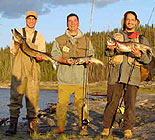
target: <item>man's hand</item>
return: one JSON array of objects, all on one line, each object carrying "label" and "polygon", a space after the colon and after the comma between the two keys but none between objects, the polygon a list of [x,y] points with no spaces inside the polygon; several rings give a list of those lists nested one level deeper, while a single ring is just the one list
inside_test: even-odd
[{"label": "man's hand", "polygon": [[132,49],[131,53],[133,54],[137,57],[141,57],[141,53],[139,49],[134,46],[132,46],[131,49]]},{"label": "man's hand", "polygon": [[72,65],[76,63],[74,61],[70,59],[66,59],[66,62],[65,63],[69,65]]},{"label": "man's hand", "polygon": [[94,63],[90,61],[86,61],[86,65],[92,65]]},{"label": "man's hand", "polygon": [[20,43],[14,40],[14,44],[15,46],[19,46],[20,44]]},{"label": "man's hand", "polygon": [[14,40],[14,46],[17,51],[18,51],[19,47],[20,47],[20,43]]},{"label": "man's hand", "polygon": [[43,59],[41,54],[39,52],[36,57],[36,58],[38,61],[42,61]]},{"label": "man's hand", "polygon": [[117,47],[114,45],[110,45],[106,47],[109,49],[111,50],[109,51],[114,51],[114,47],[115,48]]}]

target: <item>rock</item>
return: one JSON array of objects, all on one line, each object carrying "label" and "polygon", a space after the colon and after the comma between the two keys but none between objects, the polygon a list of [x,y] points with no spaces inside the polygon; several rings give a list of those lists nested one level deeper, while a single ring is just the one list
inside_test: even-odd
[{"label": "rock", "polygon": [[[78,121],[77,113],[76,108],[72,103],[68,106],[67,121],[66,120],[65,134],[59,135],[55,135],[51,133],[49,135],[50,139],[55,140],[59,139],[76,140],[102,140],[100,134],[103,129],[103,114],[106,103],[106,98],[102,98],[105,100],[98,100],[98,97],[95,96],[95,99],[88,102],[89,116],[90,123],[89,123],[88,127],[88,131],[89,135],[87,136],[79,136]],[[151,140],[155,139],[155,108],[155,94],[138,94],[137,96],[136,111],[136,121],[135,125],[133,129],[133,138],[130,140]],[[48,108],[42,111],[47,115],[41,118],[40,117],[39,131],[41,135],[40,138],[41,140],[44,135],[44,137],[48,135],[49,134],[45,132],[50,132],[54,129],[56,128],[56,113],[51,111],[50,108],[55,109],[57,105],[50,107],[50,103]],[[8,126],[0,126],[0,139],[5,140],[21,139],[24,140],[32,140],[32,139],[27,133],[27,121],[21,125],[18,125],[18,131],[16,136],[14,137],[8,137],[4,136],[4,132],[7,130]],[[116,121],[116,124],[112,131],[112,133],[109,138],[106,139],[108,140],[124,140],[123,137],[123,132],[119,127],[119,126]]]}]

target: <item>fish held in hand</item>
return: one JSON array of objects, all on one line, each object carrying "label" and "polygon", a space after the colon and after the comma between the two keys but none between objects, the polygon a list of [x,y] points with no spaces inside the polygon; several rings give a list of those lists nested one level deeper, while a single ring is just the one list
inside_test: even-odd
[{"label": "fish held in hand", "polygon": [[152,48],[150,46],[136,42],[123,42],[113,39],[115,38],[109,37],[107,39],[107,45],[110,46],[115,46],[116,49],[121,52],[132,52],[132,48],[133,46],[142,51],[143,52],[151,51],[149,52],[152,53]]},{"label": "fish held in hand", "polygon": [[42,60],[49,61],[51,61],[53,65],[53,68],[56,69],[56,66],[55,66],[57,62],[54,60],[53,60],[51,55],[47,53],[36,50],[30,47],[30,45],[34,45],[35,44],[31,43],[28,44],[25,37],[24,37],[15,29],[10,30],[12,31],[12,33],[14,40],[20,44],[20,46],[19,44],[21,50],[27,55],[30,57],[36,58],[39,53],[42,58]]},{"label": "fish held in hand", "polygon": [[71,60],[75,62],[73,63],[79,65],[77,64],[81,65],[84,64],[88,62],[89,63],[99,64],[103,66],[104,64],[102,61],[96,58],[92,57],[82,57],[84,58],[80,57],[82,58],[78,57],[80,58],[71,58]]}]

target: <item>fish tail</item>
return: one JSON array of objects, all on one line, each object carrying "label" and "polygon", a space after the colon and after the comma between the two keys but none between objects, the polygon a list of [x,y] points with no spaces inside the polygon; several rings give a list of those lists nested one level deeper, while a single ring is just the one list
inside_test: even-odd
[{"label": "fish tail", "polygon": [[104,65],[103,62],[97,59],[92,59],[92,62],[96,64],[101,64],[103,66]]}]

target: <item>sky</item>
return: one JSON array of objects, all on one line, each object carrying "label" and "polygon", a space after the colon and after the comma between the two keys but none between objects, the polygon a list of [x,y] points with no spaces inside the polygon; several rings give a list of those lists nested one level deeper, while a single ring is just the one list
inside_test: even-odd
[{"label": "sky", "polygon": [[75,13],[79,16],[80,22],[80,28],[83,33],[89,32],[91,26],[91,31],[100,32],[109,30],[113,30],[115,28],[121,28],[121,20],[123,16],[126,11],[131,10],[136,12],[140,21],[141,21],[141,25],[147,24],[150,16],[152,12],[152,16],[149,25],[155,24],[155,10],[153,11],[154,6],[155,8],[155,0],[95,0],[94,11],[93,9],[92,25],[90,26],[91,11],[92,5],[92,0],[0,0],[0,47],[6,48],[6,46],[10,46],[11,38],[11,29],[15,28],[17,29],[25,27],[25,12],[32,10],[38,13],[38,21],[36,25],[36,29],[44,36],[47,43],[54,42],[55,38],[61,35],[65,32],[67,23],[66,24],[66,19],[67,15],[71,13]]}]

